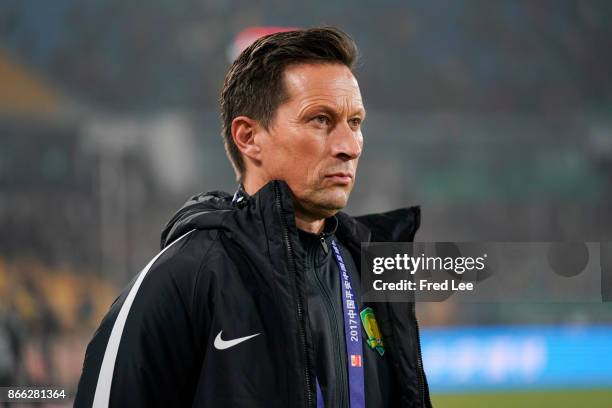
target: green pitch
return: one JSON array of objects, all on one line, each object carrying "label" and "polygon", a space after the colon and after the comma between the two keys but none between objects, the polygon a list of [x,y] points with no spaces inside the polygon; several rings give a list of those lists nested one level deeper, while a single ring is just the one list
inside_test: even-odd
[{"label": "green pitch", "polygon": [[604,390],[540,391],[493,393],[463,394],[442,394],[432,395],[432,403],[434,408],[518,408],[571,408],[579,407],[592,408],[612,408],[612,389]]}]

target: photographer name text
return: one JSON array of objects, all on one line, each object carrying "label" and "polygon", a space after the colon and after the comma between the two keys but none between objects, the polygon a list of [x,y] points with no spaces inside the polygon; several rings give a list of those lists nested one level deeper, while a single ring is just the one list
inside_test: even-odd
[{"label": "photographer name text", "polygon": [[[392,257],[374,257],[371,270],[374,275],[381,275],[386,272],[393,271],[399,271],[414,275],[419,271],[430,272],[443,272],[452,273],[459,277],[468,271],[480,271],[485,269],[486,253],[481,256],[475,257],[452,257],[426,256],[422,254],[418,256],[411,256],[407,254],[397,254]],[[471,282],[462,282],[450,278],[437,281],[433,281],[426,279],[402,279],[388,283],[382,279],[375,279],[372,283],[373,289],[377,291],[473,291],[475,285]]]}]

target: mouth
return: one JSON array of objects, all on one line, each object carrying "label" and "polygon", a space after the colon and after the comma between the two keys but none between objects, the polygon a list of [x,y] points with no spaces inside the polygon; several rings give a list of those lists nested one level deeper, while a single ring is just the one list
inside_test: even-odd
[{"label": "mouth", "polygon": [[330,174],[329,174],[325,176],[325,178],[330,180],[335,184],[348,185],[352,182],[353,178],[353,174],[352,174],[348,172],[338,172]]}]

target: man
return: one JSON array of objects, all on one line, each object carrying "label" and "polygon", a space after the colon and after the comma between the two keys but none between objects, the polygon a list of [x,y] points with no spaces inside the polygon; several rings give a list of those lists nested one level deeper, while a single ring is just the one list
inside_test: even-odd
[{"label": "man", "polygon": [[162,234],[162,250],[117,298],[88,347],[75,406],[152,407],[430,407],[428,389],[422,365],[413,303],[361,303],[360,298],[360,243],[371,241],[411,241],[419,225],[419,209],[414,207],[387,213],[353,218],[339,211],[347,205],[363,144],[361,124],[366,116],[357,81],[351,71],[357,52],[354,42],[339,29],[327,28],[280,32],[257,40],[236,59],[226,77],[221,98],[225,145],[241,186],[234,195],[216,191],[195,196],[171,219]]}]

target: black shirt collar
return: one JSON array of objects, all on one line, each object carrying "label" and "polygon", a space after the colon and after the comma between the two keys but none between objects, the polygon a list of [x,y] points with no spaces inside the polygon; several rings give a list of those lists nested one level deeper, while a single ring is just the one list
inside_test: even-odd
[{"label": "black shirt collar", "polygon": [[234,194],[233,198],[232,199],[232,204],[240,207],[246,204],[247,200],[250,199],[250,195],[246,192],[242,183],[240,183],[238,188]]}]

